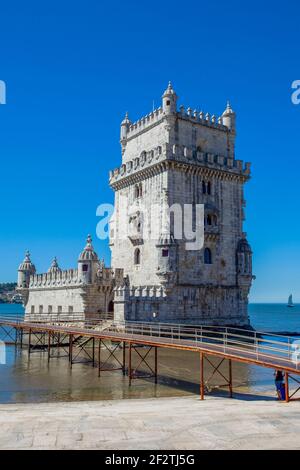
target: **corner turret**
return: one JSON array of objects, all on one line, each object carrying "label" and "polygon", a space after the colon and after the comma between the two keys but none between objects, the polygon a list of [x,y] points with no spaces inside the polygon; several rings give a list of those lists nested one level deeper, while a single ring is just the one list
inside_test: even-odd
[{"label": "corner turret", "polygon": [[80,253],[78,261],[78,275],[81,280],[84,284],[89,284],[93,283],[97,274],[99,267],[99,260],[97,255],[92,245],[92,240],[91,235],[88,235],[86,245],[83,251]]},{"label": "corner turret", "polygon": [[222,115],[222,121],[223,125],[227,127],[230,131],[235,132],[236,124],[236,115],[234,111],[232,109],[229,101],[227,101],[227,105],[225,110]]},{"label": "corner turret", "polygon": [[36,270],[34,265],[31,261],[30,256],[30,254],[28,250],[25,255],[25,257],[23,261],[19,266],[18,271],[18,281],[17,283],[19,288],[23,289],[23,288],[27,289],[29,287],[30,277],[32,275],[36,273]]},{"label": "corner turret", "polygon": [[162,104],[163,112],[166,114],[171,114],[176,113],[177,109],[177,100],[178,98],[172,86],[171,82],[169,82],[168,86],[164,93],[162,97]]},{"label": "corner turret", "polygon": [[122,149],[122,156],[124,152],[126,147],[127,141],[127,136],[129,128],[131,124],[131,122],[129,119],[127,111],[125,117],[121,123],[120,136],[120,141]]}]

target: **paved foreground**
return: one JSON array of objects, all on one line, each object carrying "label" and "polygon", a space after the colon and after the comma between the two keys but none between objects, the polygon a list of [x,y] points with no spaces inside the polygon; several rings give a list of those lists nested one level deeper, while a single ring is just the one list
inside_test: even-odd
[{"label": "paved foreground", "polygon": [[234,399],[209,397],[202,403],[198,397],[147,399],[91,402],[53,403],[48,404],[0,405],[0,449],[173,449],[300,449],[300,401],[287,404],[271,400],[257,400],[249,401]]}]

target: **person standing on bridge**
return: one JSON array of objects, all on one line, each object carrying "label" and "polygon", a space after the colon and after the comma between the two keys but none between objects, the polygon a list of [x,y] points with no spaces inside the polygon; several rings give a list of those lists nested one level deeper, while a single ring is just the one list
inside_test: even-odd
[{"label": "person standing on bridge", "polygon": [[279,370],[276,370],[274,376],[275,374],[275,383],[277,394],[279,400],[283,400],[284,399],[283,394],[283,383],[284,379],[283,372]]}]

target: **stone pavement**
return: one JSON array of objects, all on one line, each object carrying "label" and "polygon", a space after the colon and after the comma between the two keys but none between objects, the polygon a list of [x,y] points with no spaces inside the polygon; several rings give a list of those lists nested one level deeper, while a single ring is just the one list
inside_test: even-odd
[{"label": "stone pavement", "polygon": [[198,397],[182,397],[178,398],[138,399],[94,402],[76,402],[60,403],[0,405],[0,449],[154,449],[300,449],[300,401],[288,404],[266,399],[249,400],[209,397],[202,403]]}]

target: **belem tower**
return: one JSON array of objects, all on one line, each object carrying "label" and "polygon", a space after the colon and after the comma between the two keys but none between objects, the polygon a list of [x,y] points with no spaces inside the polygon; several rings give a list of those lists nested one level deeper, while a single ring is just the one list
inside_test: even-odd
[{"label": "belem tower", "polygon": [[[249,291],[252,283],[252,253],[243,230],[245,200],[243,193],[243,185],[250,177],[250,164],[235,158],[236,116],[229,103],[220,117],[177,105],[178,98],[170,82],[162,97],[162,106],[135,122],[131,122],[127,113],[121,124],[122,165],[109,173],[109,183],[115,194],[115,209],[110,224],[111,267],[106,267],[96,254],[89,236],[85,247],[79,256],[76,269],[61,270],[55,258],[46,274],[37,274],[28,252],[18,271],[18,289],[23,295],[27,319],[42,315],[46,318],[52,314],[59,314],[66,317],[75,313],[85,318],[98,317],[107,312],[114,312],[114,320],[153,321],[245,326],[249,324],[247,308]],[[187,250],[184,236],[180,239],[174,237],[174,220],[170,217],[167,224],[163,207],[204,204],[204,246],[197,250]],[[144,217],[145,209],[150,215],[152,206],[163,208],[155,217],[159,229],[156,237],[144,236],[150,219]],[[126,213],[123,202],[127,202]]]}]

